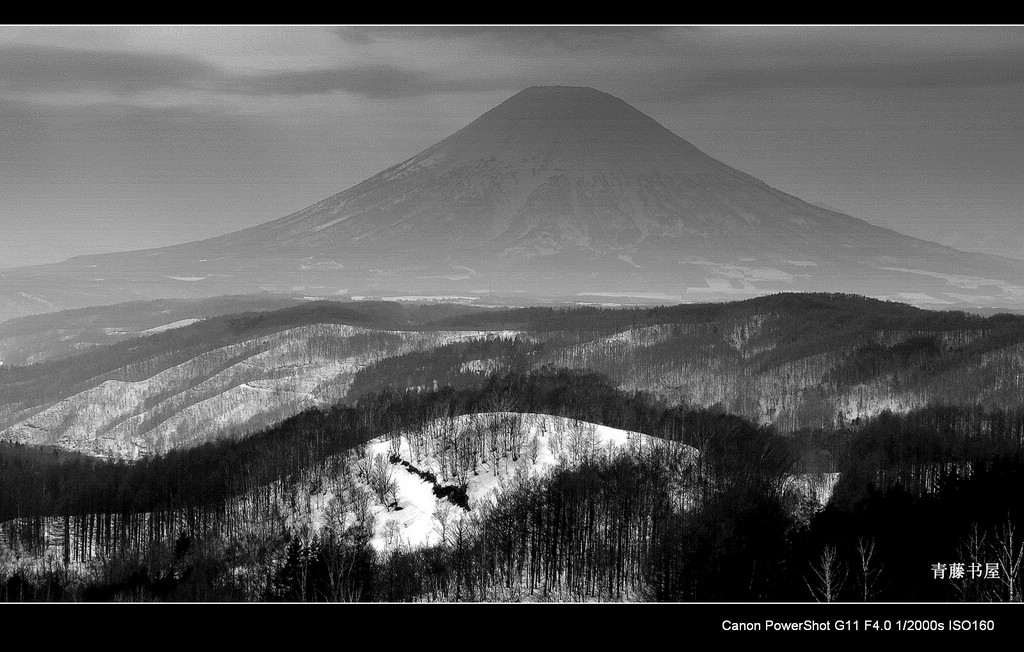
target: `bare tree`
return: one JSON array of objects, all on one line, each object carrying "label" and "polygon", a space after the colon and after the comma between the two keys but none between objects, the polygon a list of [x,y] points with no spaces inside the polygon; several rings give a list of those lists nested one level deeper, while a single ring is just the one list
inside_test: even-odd
[{"label": "bare tree", "polygon": [[434,531],[437,532],[440,538],[440,545],[446,548],[449,544],[449,530],[451,526],[453,517],[452,510],[452,505],[447,499],[441,499],[436,502],[432,515],[434,520],[433,527]]},{"label": "bare tree", "polygon": [[374,527],[374,517],[371,505],[371,497],[369,492],[364,489],[359,487],[355,487],[352,492],[350,497],[351,505],[355,518],[355,524],[372,531]]},{"label": "bare tree", "polygon": [[464,514],[458,514],[451,524],[451,542],[452,560],[454,565],[456,588],[455,601],[462,601],[465,592],[471,601],[475,599],[473,564],[470,547],[472,534],[471,519]]},{"label": "bare tree", "polygon": [[[368,510],[368,496],[365,491],[357,490],[354,496],[353,504],[345,504],[339,496],[333,497],[328,504],[325,515],[326,543],[323,549],[326,565],[329,591],[325,597],[329,600],[358,601],[362,595],[362,588],[356,577],[357,565],[366,557],[372,526],[372,516],[358,514],[359,509]],[[355,506],[357,522],[352,525],[348,524],[349,510]]]},{"label": "bare tree", "polygon": [[[977,523],[973,523],[972,528],[967,538],[958,548],[960,558],[971,565],[978,564],[987,556],[989,548],[986,541],[987,537],[985,533],[981,531]],[[996,597],[987,583],[972,581],[951,581],[959,592],[962,601],[971,602],[990,601]]]},{"label": "bare tree", "polygon": [[1024,544],[1018,541],[1015,547],[1015,527],[1011,521],[1007,520],[1000,529],[995,538],[994,547],[1000,570],[1000,579],[1005,589],[1005,601],[1014,602],[1021,601],[1021,595],[1019,573]]},{"label": "bare tree", "polygon": [[539,434],[535,429],[528,442],[527,449],[527,453],[530,460],[533,464],[536,464],[538,460],[540,451],[540,445]]},{"label": "bare tree", "polygon": [[362,476],[380,502],[389,509],[397,505],[397,482],[394,478],[394,472],[390,464],[381,454],[376,454],[371,463],[367,457],[359,461],[359,471]]},{"label": "bare tree", "polygon": [[569,449],[570,459],[573,464],[580,464],[585,461],[595,459],[600,446],[595,424],[583,421],[574,420],[570,422],[569,439]]},{"label": "bare tree", "polygon": [[389,443],[389,451],[392,456],[397,457],[400,455],[402,443],[402,434],[400,430],[394,430],[389,435],[388,441]]},{"label": "bare tree", "polygon": [[559,417],[552,417],[552,427],[549,438],[549,447],[556,458],[562,456],[565,439],[565,421]]},{"label": "bare tree", "polygon": [[815,599],[819,602],[834,602],[845,584],[848,574],[838,555],[837,549],[832,545],[824,547],[817,566],[812,565],[811,569],[814,576],[813,583],[805,578],[805,582]]},{"label": "bare tree", "polygon": [[858,583],[862,599],[866,602],[877,596],[880,589],[879,584],[881,574],[884,568],[884,564],[876,566],[875,553],[876,542],[873,538],[869,539],[859,536],[856,547],[859,557]]},{"label": "bare tree", "polygon": [[504,424],[506,432],[507,448],[512,455],[513,460],[518,460],[522,449],[525,438],[525,431],[523,421],[520,415],[516,414],[512,414],[506,419]]},{"label": "bare tree", "polygon": [[401,526],[396,520],[388,520],[385,524],[383,530],[383,535],[385,540],[385,544],[388,550],[396,550],[401,547],[402,543],[401,530]]}]

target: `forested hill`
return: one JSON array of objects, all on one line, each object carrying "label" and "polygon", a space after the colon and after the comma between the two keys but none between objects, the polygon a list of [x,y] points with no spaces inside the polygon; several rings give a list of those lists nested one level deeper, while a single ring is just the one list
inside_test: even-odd
[{"label": "forested hill", "polygon": [[[0,444],[0,587],[3,600],[585,600],[1014,600],[1020,597],[1020,574],[1007,575],[1008,582],[936,582],[928,566],[936,560],[1003,563],[999,548],[1021,521],[1022,411],[924,410],[901,416],[886,414],[841,431],[781,436],[772,428],[714,410],[686,410],[641,393],[622,392],[594,373],[547,371],[490,375],[476,388],[368,394],[353,404],[307,411],[243,440],[223,440],[127,464]],[[461,415],[476,415],[510,403],[529,413],[564,415],[568,429],[534,435],[563,450],[558,463],[541,475],[516,472],[531,463],[530,427],[514,413],[455,429]],[[412,516],[415,493],[433,491],[437,508],[428,516],[437,527],[432,543],[414,546],[401,543],[402,528],[386,525]],[[602,424],[658,437],[620,452],[588,442],[586,423]],[[445,489],[459,489],[505,465],[498,493],[469,509]],[[799,488],[823,471],[842,477],[829,508],[808,505]],[[372,532],[394,530],[393,543],[371,544]],[[423,470],[430,461],[448,485]],[[500,440],[510,449],[496,454],[492,445]],[[385,454],[370,455],[372,439]],[[398,489],[395,475],[409,480]],[[505,452],[524,461],[517,467]]]},{"label": "forested hill", "polygon": [[148,301],[139,301],[46,313],[11,319],[0,323],[0,361],[9,366],[24,366],[72,356],[94,347],[112,344],[185,326],[204,319],[243,312],[276,310],[296,306],[304,303],[301,299],[265,293],[260,295],[223,296],[206,299],[167,299]]},{"label": "forested hill", "polygon": [[[22,366],[8,365],[0,369],[0,384],[3,396],[12,399],[34,396],[46,400],[62,397],[89,387],[89,383],[119,369],[149,361],[148,372],[157,372],[216,349],[294,328],[319,324],[339,324],[375,330],[413,330],[437,319],[437,306],[413,306],[383,302],[356,302],[348,303],[319,301],[271,311],[249,311],[206,318],[184,326],[104,346],[96,346],[74,356],[41,364]],[[449,313],[464,310],[461,306],[444,306],[439,309]]]},{"label": "forested hill", "polygon": [[433,325],[446,328],[473,327],[481,328],[488,327],[518,328],[526,330],[563,330],[577,328],[600,330],[620,330],[624,328],[675,323],[702,323],[745,318],[758,314],[771,313],[802,315],[812,320],[825,315],[833,315],[855,320],[850,325],[875,326],[892,325],[908,321],[918,325],[962,324],[973,317],[960,311],[931,311],[897,302],[874,299],[852,294],[830,293],[782,293],[738,301],[649,307],[607,307],[585,306],[563,307],[533,307],[477,312],[438,319]]},{"label": "forested hill", "polygon": [[382,302],[311,302],[276,310],[216,316],[38,365],[0,368],[0,439],[50,445],[104,455],[134,457],[265,427],[301,410],[388,387],[399,390],[475,383],[491,371],[536,369],[546,365],[599,371],[625,390],[647,390],[671,402],[697,407],[714,405],[784,430],[837,425],[889,409],[900,412],[935,402],[1015,408],[1024,387],[1024,317],[928,311],[902,304],[840,294],[783,294],[724,304],[698,304],[643,308],[555,307],[482,309],[461,305],[416,305]]},{"label": "forested hill", "polygon": [[532,341],[515,343],[461,343],[383,360],[358,372],[349,393],[353,396],[385,386],[399,387],[471,383],[481,374],[497,369],[554,366],[600,371],[622,388],[649,391],[670,401],[695,406],[716,406],[790,432],[807,427],[831,427],[888,410],[902,412],[933,403],[1010,408],[1019,405],[1024,387],[1024,317],[1002,314],[985,317],[962,312],[938,312],[851,295],[829,294],[783,294],[724,304],[683,305],[642,309],[530,308],[453,318],[443,322],[447,326],[507,327],[535,335]]},{"label": "forested hill", "polygon": [[456,332],[419,329],[423,323],[465,310],[459,306],[413,306],[381,302],[313,302],[285,309],[218,316],[154,334],[88,350],[78,355],[41,364],[0,369],[0,438],[35,444],[51,444],[95,454],[133,457],[202,441],[236,430],[248,431],[266,426],[308,407],[330,404],[344,395],[352,374],[360,367],[387,356],[489,334],[475,331]]}]

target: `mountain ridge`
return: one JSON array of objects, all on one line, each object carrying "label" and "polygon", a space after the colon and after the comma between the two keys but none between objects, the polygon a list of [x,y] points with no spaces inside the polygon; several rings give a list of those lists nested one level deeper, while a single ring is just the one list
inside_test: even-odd
[{"label": "mountain ridge", "polygon": [[933,403],[1015,407],[1024,381],[1024,316],[981,317],[962,312],[929,310],[852,295],[793,293],[730,302],[647,308],[545,307],[476,310],[456,304],[414,308],[397,304],[321,302],[273,310],[222,315],[37,364],[0,369],[0,439],[31,445],[52,445],[93,455],[132,458],[254,431],[311,407],[354,402],[390,387],[412,396],[432,388],[478,386],[493,373],[564,369],[602,374],[620,390],[648,392],[674,404],[704,407],[719,405],[758,423],[770,423],[785,433],[868,417],[888,408],[900,412]]}]

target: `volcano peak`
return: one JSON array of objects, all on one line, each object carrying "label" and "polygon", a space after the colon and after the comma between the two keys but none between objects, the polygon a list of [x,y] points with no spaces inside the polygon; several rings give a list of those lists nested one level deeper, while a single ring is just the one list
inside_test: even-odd
[{"label": "volcano peak", "polygon": [[537,297],[600,296],[653,296],[692,300],[734,298],[776,291],[837,291],[915,299],[921,302],[1019,305],[1024,295],[1024,263],[958,252],[803,202],[711,157],[620,98],[585,86],[533,86],[516,93],[463,128],[413,156],[344,191],[277,220],[208,240],[155,250],[82,257],[56,267],[0,274],[0,320],[24,305],[78,307],[89,302],[177,296],[208,296],[270,290],[322,296],[345,294],[467,296],[493,292]]},{"label": "volcano peak", "polygon": [[532,86],[521,91],[481,116],[482,120],[520,120],[527,121],[550,120],[652,120],[650,118],[619,98],[593,88],[581,86]]}]

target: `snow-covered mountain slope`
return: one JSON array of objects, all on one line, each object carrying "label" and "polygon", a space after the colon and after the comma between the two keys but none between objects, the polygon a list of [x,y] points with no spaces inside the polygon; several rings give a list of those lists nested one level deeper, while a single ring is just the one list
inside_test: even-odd
[{"label": "snow-covered mountain slope", "polygon": [[343,398],[356,371],[383,358],[475,338],[516,336],[508,331],[383,331],[338,324],[313,324],[256,337],[215,349],[153,374],[146,371],[149,359],[109,373],[108,378],[79,393],[50,404],[0,405],[0,438],[26,444],[46,444],[91,454],[131,459],[272,424],[306,408],[326,405]]},{"label": "snow-covered mountain slope", "polygon": [[[854,297],[784,295],[736,303],[640,310],[488,310],[451,315],[444,306],[373,305],[398,310],[393,317],[372,319],[348,303],[318,303],[267,313],[216,317],[61,361],[0,372],[0,439],[61,446],[105,455],[136,456],[269,424],[305,408],[391,389],[427,390],[486,382],[484,375],[550,367],[597,371],[624,391],[643,391],[692,407],[716,407],[786,431],[841,426],[886,411],[903,412],[930,404],[1017,406],[1024,381],[1024,321],[1008,316],[985,318],[959,313],[940,313]],[[341,320],[378,327],[345,326]]]}]

